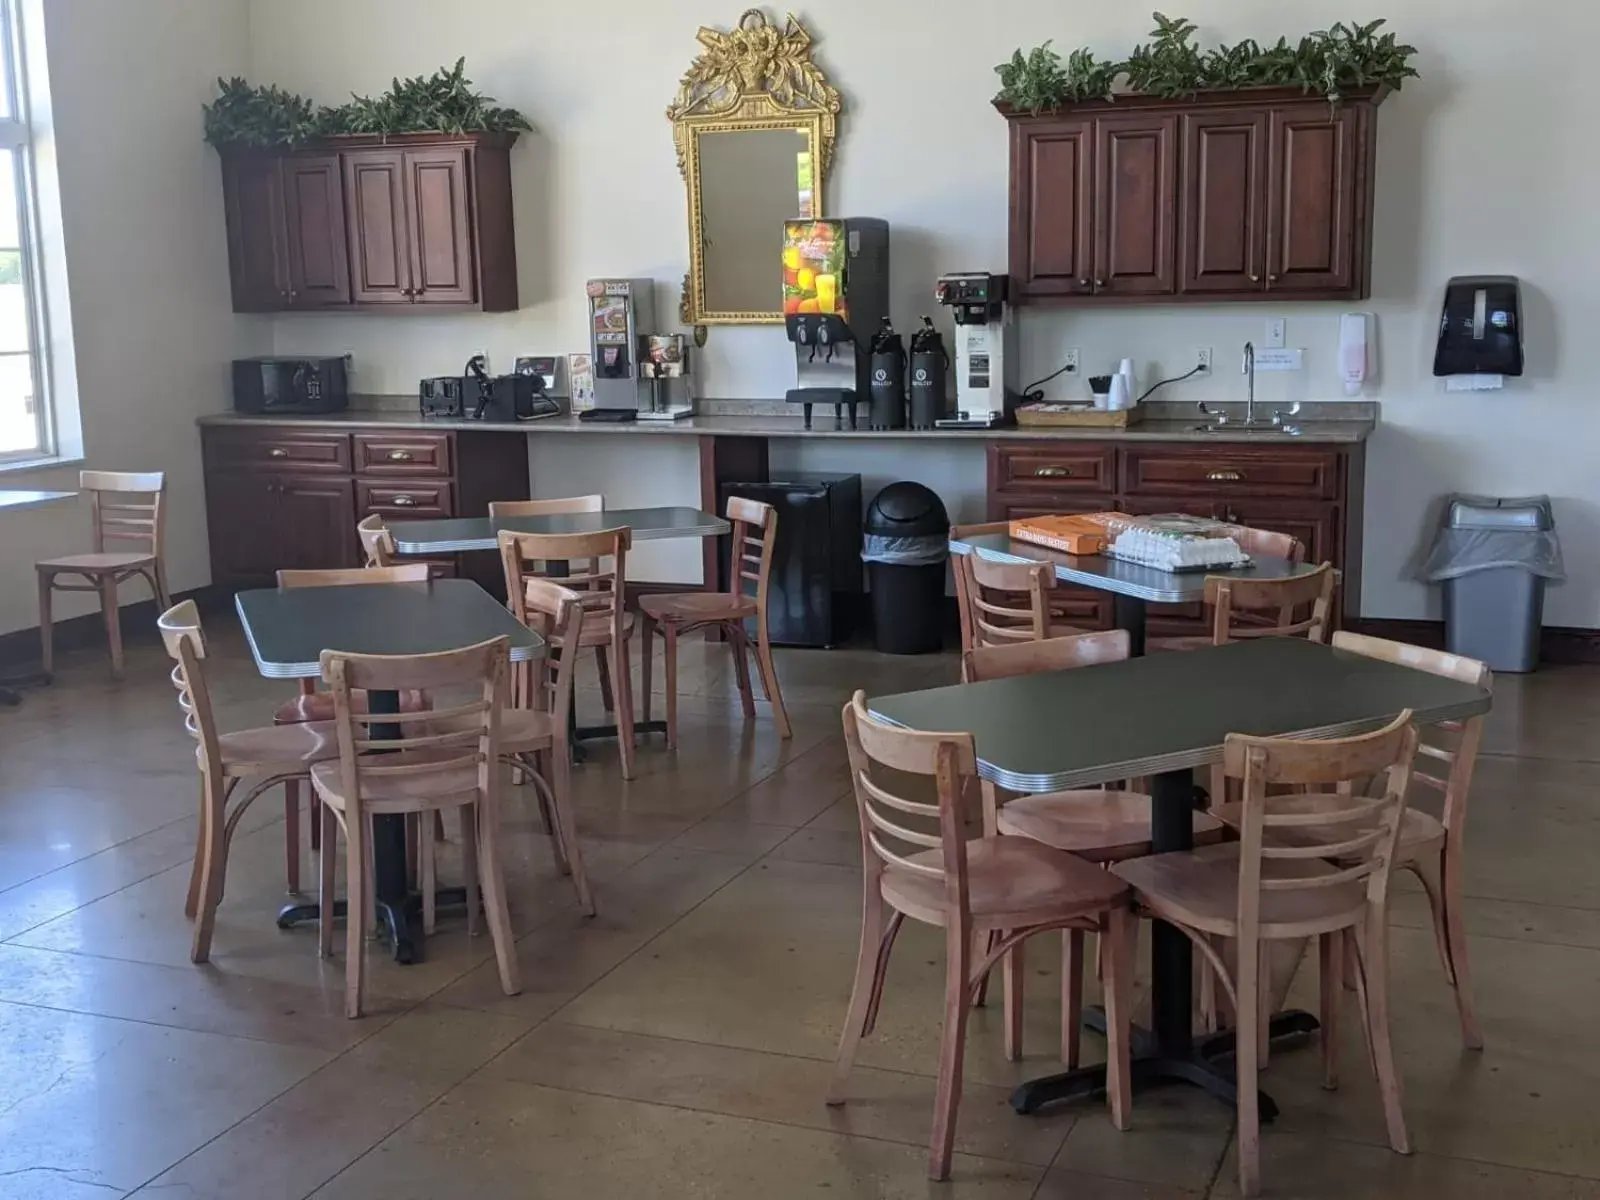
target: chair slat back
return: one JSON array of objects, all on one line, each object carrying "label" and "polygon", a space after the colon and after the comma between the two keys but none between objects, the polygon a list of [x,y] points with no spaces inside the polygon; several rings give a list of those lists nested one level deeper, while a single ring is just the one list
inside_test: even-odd
[{"label": "chair slat back", "polygon": [[541,573],[552,563],[588,561],[588,569],[582,574],[561,577],[556,581],[579,594],[587,621],[610,625],[613,642],[619,642],[623,632],[626,555],[631,546],[631,529],[625,526],[583,534],[525,534],[503,530],[497,535],[507,586],[508,607],[521,623],[528,624],[527,580],[546,577]]},{"label": "chair slat back", "polygon": [[1301,564],[1305,561],[1306,547],[1299,539],[1289,534],[1240,525],[1226,525],[1227,533],[1246,555],[1282,558],[1296,564]]},{"label": "chair slat back", "polygon": [[[967,905],[966,833],[961,808],[965,782],[976,776],[976,755],[971,734],[913,732],[880,723],[867,712],[864,693],[857,692],[842,714],[861,831],[864,869],[872,880],[887,866],[946,881],[947,895],[964,910]],[[904,796],[874,778],[874,767],[933,780],[938,801],[932,804]],[[910,856],[927,849],[941,849],[941,866],[913,861]],[[908,822],[907,818],[921,819],[921,829]]]},{"label": "chair slat back", "polygon": [[[567,727],[573,703],[576,666],[585,616],[581,593],[548,580],[533,578],[525,582],[524,601],[529,625],[552,645],[575,648],[555,654],[548,654],[533,664],[534,694],[526,698],[529,707],[537,711],[553,713],[554,727],[559,730]],[[568,742],[558,736],[556,751],[560,754]]]},{"label": "chair slat back", "polygon": [[166,480],[163,472],[142,472],[81,471],[80,488],[91,498],[94,550],[98,553],[114,550],[142,550],[160,559],[164,551]]},{"label": "chair slat back", "polygon": [[[1461,721],[1438,722],[1419,729],[1418,756],[1429,764],[1442,763],[1442,774],[1421,765],[1412,772],[1412,782],[1443,794],[1442,822],[1452,843],[1464,834],[1467,801],[1486,719],[1480,715]],[[1338,630],[1331,639],[1333,648],[1426,672],[1491,691],[1493,674],[1486,663],[1444,651]]]},{"label": "chair slat back", "polygon": [[1251,579],[1247,577],[1209,576],[1205,582],[1205,601],[1213,609],[1213,643],[1219,645],[1249,638],[1302,636],[1317,643],[1325,639],[1338,574],[1328,562],[1313,571],[1284,579]]},{"label": "chair slat back", "polygon": [[727,517],[731,524],[730,591],[753,598],[758,602],[759,620],[765,621],[766,601],[775,545],[778,517],[776,508],[764,502],[742,497],[729,497]]},{"label": "chair slat back", "polygon": [[[353,802],[379,812],[382,805],[371,800],[374,787],[405,781],[430,801],[492,803],[496,793],[500,716],[504,704],[509,661],[509,638],[501,637],[456,651],[412,656],[378,656],[326,651],[321,656],[322,677],[334,695],[335,717],[345,795]],[[422,690],[439,688],[473,689],[477,695],[456,705],[411,713],[371,713],[355,704],[355,692]],[[380,725],[397,735],[380,736]]]},{"label": "chair slat back", "polygon": [[[1365,880],[1368,902],[1381,905],[1386,894],[1417,745],[1417,732],[1408,709],[1383,729],[1352,738],[1321,740],[1230,735],[1225,743],[1223,769],[1228,777],[1241,780],[1244,803],[1241,823],[1239,917],[1242,938],[1253,941],[1259,922],[1261,893],[1308,892]],[[1299,874],[1290,869],[1274,870],[1272,864],[1321,863],[1334,859],[1344,864],[1339,870]],[[1330,792],[1338,806],[1305,808],[1307,790],[1325,800]],[[1301,790],[1281,795],[1272,794],[1273,785],[1289,785]],[[1371,795],[1356,790],[1371,782]]]},{"label": "chair slat back", "polygon": [[1049,597],[1055,586],[1054,570],[1048,565],[997,563],[973,553],[953,556],[964,651],[990,646],[1037,640],[1049,637],[1050,623]]},{"label": "chair slat back", "polygon": [[[541,499],[490,501],[487,514],[492,519],[585,513],[598,513],[604,511],[604,499],[602,493],[578,496]],[[567,561],[566,566],[567,574],[565,580],[581,579],[596,566],[593,561]],[[551,569],[549,563],[528,563],[525,569],[526,574],[547,575]]]},{"label": "chair slat back", "polygon": [[281,569],[275,573],[279,589],[314,587],[353,586],[398,583],[428,583],[430,577],[428,564],[419,562],[398,565],[332,569]]},{"label": "chair slat back", "polygon": [[1046,638],[1030,642],[979,647],[963,654],[963,678],[970,683],[1125,661],[1130,655],[1130,636],[1125,630],[1109,630]]},{"label": "chair slat back", "polygon": [[372,514],[360,521],[356,528],[364,554],[366,567],[386,567],[395,565],[398,553],[392,534],[387,528],[381,515]]},{"label": "chair slat back", "polygon": [[174,663],[171,674],[186,729],[195,739],[202,771],[208,771],[220,763],[217,729],[204,666],[207,655],[206,645],[197,607],[193,600],[185,600],[169,609],[158,618],[158,628],[166,648]]}]

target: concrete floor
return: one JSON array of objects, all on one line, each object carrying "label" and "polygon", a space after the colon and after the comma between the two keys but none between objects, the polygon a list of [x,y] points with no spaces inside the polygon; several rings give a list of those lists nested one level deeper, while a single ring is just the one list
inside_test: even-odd
[{"label": "concrete floor", "polygon": [[[600,913],[581,920],[523,793],[509,793],[509,875],[525,992],[500,994],[487,942],[447,917],[421,965],[403,969],[370,948],[370,1017],[353,1023],[341,1016],[342,959],[318,960],[311,928],[279,933],[271,918],[283,898],[282,804],[268,796],[251,811],[235,843],[210,966],[191,966],[182,901],[195,834],[195,775],[159,647],[132,647],[127,683],[110,684],[102,656],[68,655],[57,685],[0,714],[0,1197],[385,1198],[927,1196],[1167,1200],[1235,1194],[1230,1113],[1198,1093],[1170,1089],[1137,1097],[1132,1131],[1119,1135],[1096,1105],[1023,1120],[1003,1104],[1011,1083],[1052,1069],[1057,1017],[1051,953],[1030,964],[1027,1060],[1003,1060],[997,1006],[975,1015],[953,1182],[931,1186],[924,1177],[939,1012],[942,942],[910,928],[898,948],[877,1033],[863,1046],[851,1106],[831,1111],[820,1101],[851,979],[859,914],[859,852],[837,712],[855,686],[879,693],[952,681],[953,659],[894,660],[859,651],[780,653],[796,738],[782,745],[766,720],[741,722],[721,648],[687,646],[680,751],[644,742],[637,781],[622,783],[608,745],[578,772],[578,814]],[[1407,886],[1394,910],[1394,1030],[1416,1155],[1392,1155],[1351,1013],[1343,1089],[1322,1092],[1315,1050],[1277,1055],[1264,1078],[1285,1112],[1262,1139],[1266,1190],[1273,1196],[1565,1200],[1600,1196],[1600,874],[1600,746],[1600,670],[1570,668],[1502,680],[1471,804],[1467,914],[1486,1053],[1464,1053],[1420,893]],[[214,688],[224,729],[262,723],[289,685],[258,679],[232,627],[212,630]],[[1294,996],[1310,1003],[1317,984],[1305,971]]]}]

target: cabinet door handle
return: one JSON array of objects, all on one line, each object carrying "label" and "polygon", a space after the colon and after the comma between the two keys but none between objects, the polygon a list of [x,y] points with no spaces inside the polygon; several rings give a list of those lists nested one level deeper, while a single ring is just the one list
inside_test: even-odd
[{"label": "cabinet door handle", "polygon": [[292,301],[298,297],[298,291],[294,289],[290,289],[288,292],[288,298]]},{"label": "cabinet door handle", "polygon": [[1097,289],[1106,287],[1105,279],[1095,279],[1095,286]]},{"label": "cabinet door handle", "polygon": [[1070,468],[1061,466],[1042,466],[1036,468],[1033,473],[1036,478],[1054,478],[1071,477],[1073,473]]},{"label": "cabinet door handle", "polygon": [[1087,278],[1081,278],[1077,281],[1079,288],[1088,289],[1091,285],[1091,281]]},{"label": "cabinet door handle", "polygon": [[1267,279],[1268,277],[1268,282],[1277,282],[1279,278],[1278,273],[1269,273]]},{"label": "cabinet door handle", "polygon": [[414,456],[410,451],[402,449],[396,449],[389,452],[387,456],[388,460],[394,462],[413,462]]},{"label": "cabinet door handle", "polygon": [[412,496],[403,494],[393,496],[390,501],[394,506],[401,507],[410,507],[415,506],[417,502]]},{"label": "cabinet door handle", "polygon": [[284,459],[289,457],[289,451],[281,447],[274,447],[269,450],[269,457],[276,459]]},{"label": "cabinet door handle", "polygon": [[1226,523],[1234,525],[1241,525],[1242,522],[1235,510],[1225,506],[1222,513],[1222,518]]},{"label": "cabinet door handle", "polygon": [[1260,281],[1260,277],[1259,273],[1251,273],[1249,276],[1249,280],[1254,283]]},{"label": "cabinet door handle", "polygon": [[1219,469],[1211,471],[1206,474],[1206,480],[1214,482],[1239,482],[1244,480],[1244,475],[1240,471],[1232,469]]}]

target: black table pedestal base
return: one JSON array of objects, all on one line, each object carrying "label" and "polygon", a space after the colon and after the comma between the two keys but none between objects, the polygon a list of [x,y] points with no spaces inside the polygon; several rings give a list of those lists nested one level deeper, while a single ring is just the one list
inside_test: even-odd
[{"label": "black table pedestal base", "polygon": [[[422,897],[420,893],[409,893],[400,904],[379,900],[376,905],[376,921],[382,936],[392,947],[396,963],[410,965],[421,961],[423,940],[420,927]],[[315,902],[285,905],[277,915],[277,926],[286,931],[298,924],[317,921],[320,916],[320,905]],[[465,909],[467,892],[463,886],[438,888],[435,893],[437,910]],[[347,900],[336,900],[334,910],[335,920],[343,921],[347,915]]]},{"label": "black table pedestal base", "polygon": [[[573,736],[578,741],[619,737],[618,727],[614,724],[576,727]],[[665,720],[651,720],[647,721],[634,721],[634,736],[651,733],[666,734],[667,728]]]},{"label": "black table pedestal base", "polygon": [[18,689],[29,687],[48,685],[52,680],[52,676],[42,671],[18,676],[0,677],[0,706],[18,706],[24,701]]}]

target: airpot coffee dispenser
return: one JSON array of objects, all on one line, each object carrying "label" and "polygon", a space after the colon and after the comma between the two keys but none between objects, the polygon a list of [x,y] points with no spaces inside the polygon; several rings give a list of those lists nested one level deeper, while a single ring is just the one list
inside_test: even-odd
[{"label": "airpot coffee dispenser", "polygon": [[869,428],[877,430],[901,429],[905,427],[907,414],[906,390],[906,352],[902,336],[894,330],[889,317],[885,316],[870,346],[870,383]]},{"label": "airpot coffee dispenser", "polygon": [[946,395],[949,360],[942,336],[929,317],[924,315],[922,327],[911,337],[909,374],[910,424],[913,429],[932,429],[946,414]]},{"label": "airpot coffee dispenser", "polygon": [[889,313],[889,231],[887,221],[875,218],[788,220],[784,228],[783,271],[783,306],[787,336],[795,350],[797,385],[786,393],[788,402],[804,405],[805,425],[809,429],[813,404],[833,405],[836,425],[842,425],[842,409],[848,404],[852,428],[856,427],[856,405],[870,398],[870,348],[872,336]]}]

